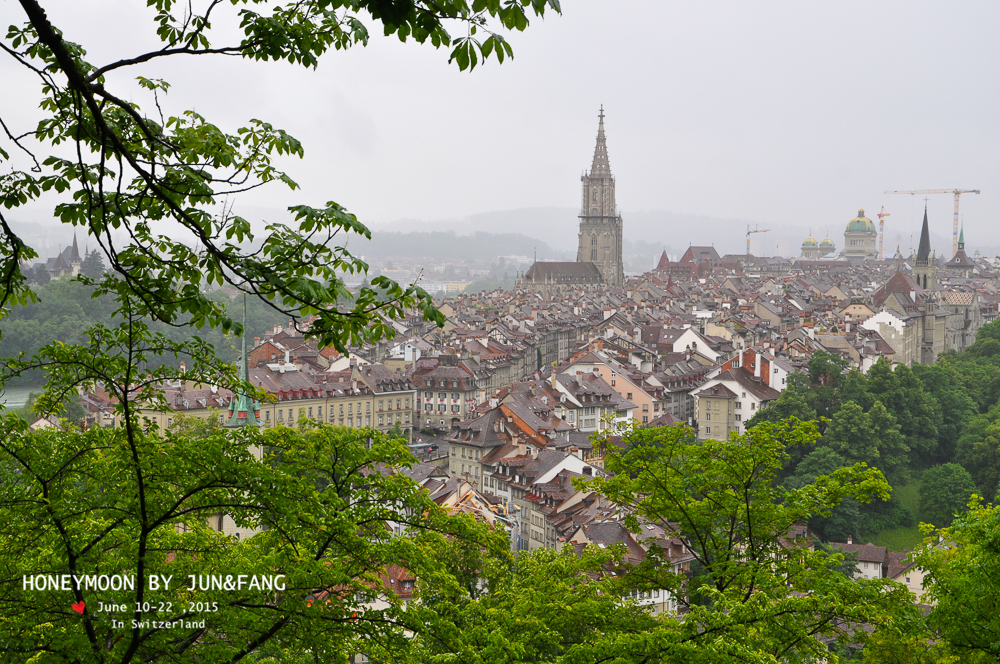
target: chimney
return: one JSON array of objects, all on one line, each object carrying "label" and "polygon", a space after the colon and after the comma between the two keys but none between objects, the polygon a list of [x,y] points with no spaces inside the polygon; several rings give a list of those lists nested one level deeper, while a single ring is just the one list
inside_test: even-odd
[{"label": "chimney", "polygon": [[518,456],[523,456],[527,454],[526,446],[525,442],[521,441],[517,434],[512,434],[512,443],[517,446]]},{"label": "chimney", "polygon": [[261,345],[261,341],[260,337],[254,337],[254,348],[259,347],[257,346]]},{"label": "chimney", "polygon": [[285,362],[286,364],[290,363],[290,350],[286,350],[285,353]]},{"label": "chimney", "polygon": [[853,538],[849,535],[847,539],[847,544],[849,544],[849,545],[853,543],[852,539]]},{"label": "chimney", "polygon": [[185,373],[186,371],[186,363],[185,361],[181,361],[179,367],[179,369],[181,373]]}]

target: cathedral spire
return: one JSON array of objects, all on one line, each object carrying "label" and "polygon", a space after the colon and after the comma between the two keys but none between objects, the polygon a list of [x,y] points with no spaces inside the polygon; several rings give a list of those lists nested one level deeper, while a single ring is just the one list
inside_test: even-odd
[{"label": "cathedral spire", "polygon": [[931,250],[930,245],[928,224],[927,209],[925,204],[925,209],[921,234],[919,242],[916,260],[926,262],[929,259]]},{"label": "cathedral spire", "polygon": [[594,177],[611,176],[611,171],[607,151],[606,141],[604,127],[604,121],[603,104],[600,109],[599,120],[599,125],[594,156],[590,173],[590,177]]}]

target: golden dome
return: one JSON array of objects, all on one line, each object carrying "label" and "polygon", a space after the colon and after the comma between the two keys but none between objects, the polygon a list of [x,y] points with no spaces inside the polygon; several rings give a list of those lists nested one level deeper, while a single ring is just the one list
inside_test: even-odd
[{"label": "golden dome", "polygon": [[863,208],[858,210],[858,215],[849,222],[846,229],[847,232],[868,232],[875,233],[875,226],[871,220],[864,216],[864,212]]}]

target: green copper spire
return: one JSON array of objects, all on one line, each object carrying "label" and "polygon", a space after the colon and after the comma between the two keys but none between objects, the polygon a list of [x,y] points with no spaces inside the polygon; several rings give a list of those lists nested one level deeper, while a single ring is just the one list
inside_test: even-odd
[{"label": "green copper spire", "polygon": [[[227,428],[239,428],[247,425],[260,426],[260,403],[252,400],[245,394],[239,394],[233,396],[229,409],[229,420],[223,425]],[[244,293],[244,300],[242,348],[239,370],[239,378],[241,382],[249,379],[247,346],[246,339],[246,296]]]},{"label": "green copper spire", "polygon": [[964,219],[962,223],[959,239],[958,242],[958,246],[959,250],[964,250]]}]

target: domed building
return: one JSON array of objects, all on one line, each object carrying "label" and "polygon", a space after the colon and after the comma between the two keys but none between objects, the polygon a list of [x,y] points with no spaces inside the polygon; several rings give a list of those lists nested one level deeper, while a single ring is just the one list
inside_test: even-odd
[{"label": "domed building", "polygon": [[819,252],[820,256],[824,256],[831,255],[836,253],[836,246],[834,242],[827,236],[819,245]]},{"label": "domed building", "polygon": [[801,258],[808,260],[815,260],[819,258],[820,254],[820,250],[819,245],[815,239],[811,235],[802,243],[801,250]]},{"label": "domed building", "polygon": [[845,258],[877,258],[877,231],[874,223],[864,215],[864,209],[859,209],[857,216],[849,221],[844,234],[845,238],[845,246],[840,255]]}]

